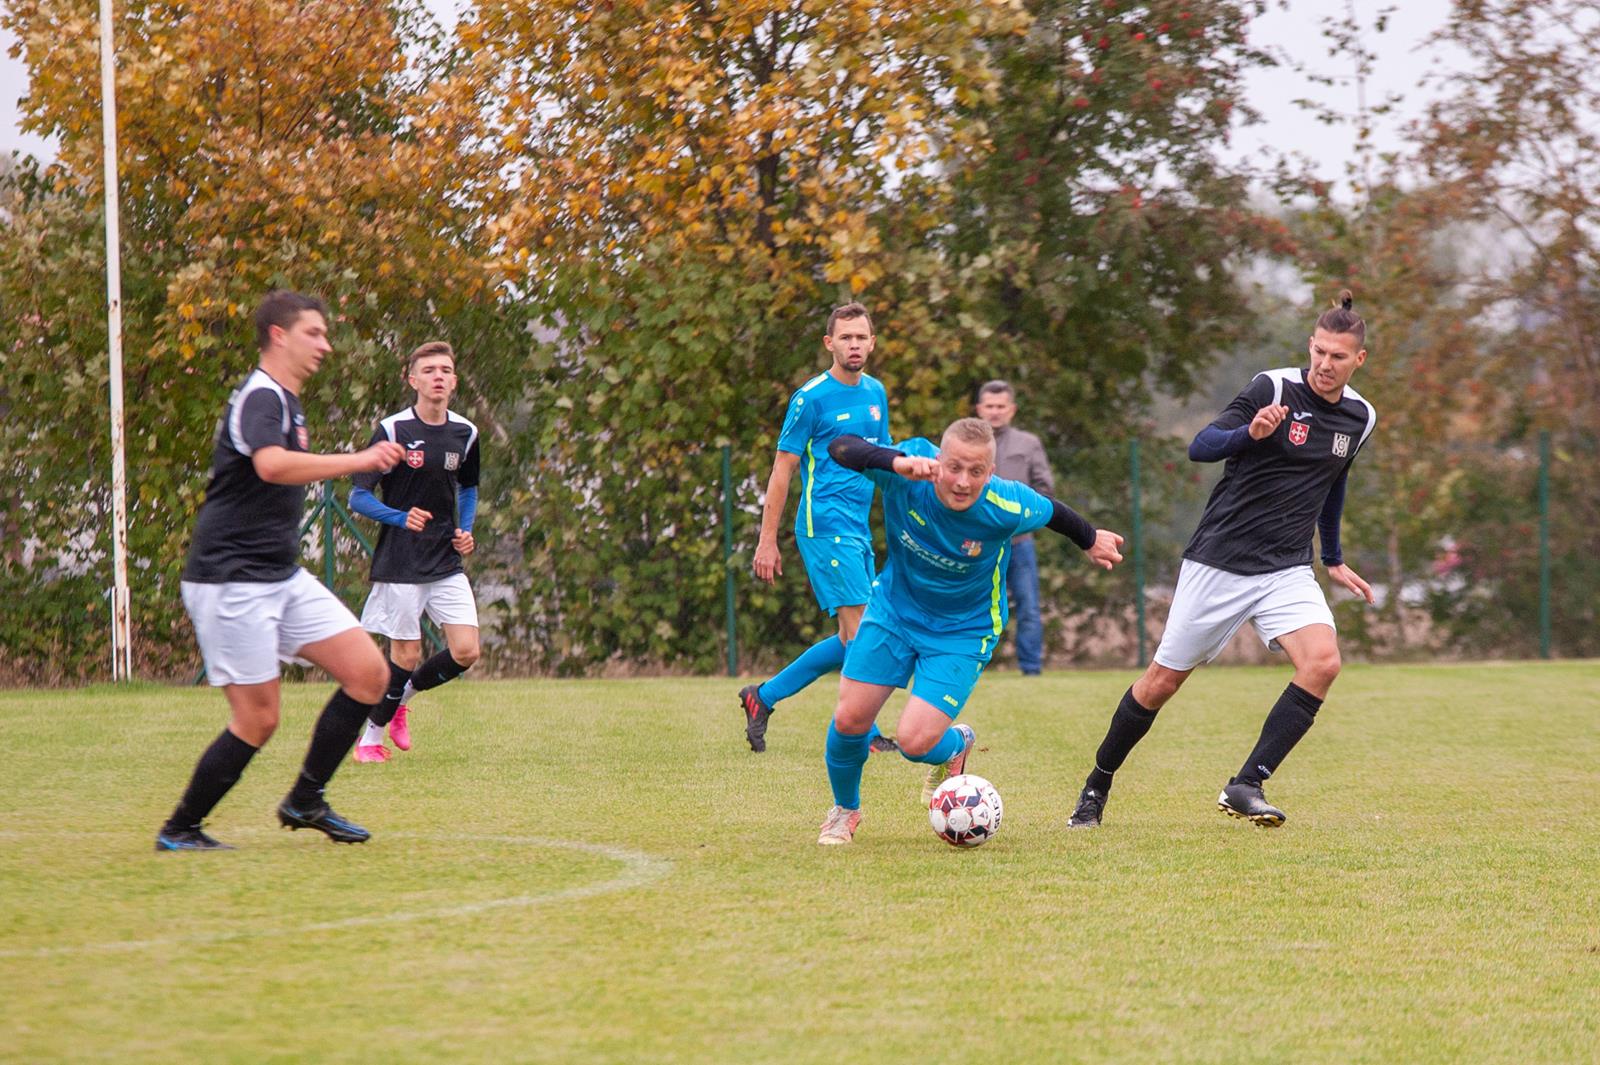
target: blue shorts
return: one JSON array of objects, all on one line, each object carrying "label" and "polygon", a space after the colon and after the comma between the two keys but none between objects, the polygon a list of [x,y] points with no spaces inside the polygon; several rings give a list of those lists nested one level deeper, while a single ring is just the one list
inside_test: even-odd
[{"label": "blue shorts", "polygon": [[868,539],[844,536],[836,537],[797,537],[796,542],[818,605],[832,617],[840,606],[864,606],[870,598],[875,577],[872,542]]},{"label": "blue shorts", "polygon": [[989,658],[946,653],[921,653],[903,634],[868,613],[849,646],[842,672],[844,677],[863,683],[905,688],[910,681],[910,694],[929,703],[953,719],[961,712],[980,676]]}]

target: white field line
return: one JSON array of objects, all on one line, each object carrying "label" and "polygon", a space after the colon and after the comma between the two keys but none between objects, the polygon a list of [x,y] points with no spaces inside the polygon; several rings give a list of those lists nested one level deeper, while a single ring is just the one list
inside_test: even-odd
[{"label": "white field line", "polygon": [[[92,942],[58,947],[0,950],[0,958],[41,957],[86,954],[130,952],[177,945],[207,944],[340,930],[391,923],[469,917],[481,913],[579,900],[639,887],[667,876],[673,866],[669,860],[631,849],[582,841],[534,837],[464,834],[440,834],[385,832],[384,839],[404,838],[452,842],[461,840],[573,851],[603,857],[620,863],[623,869],[612,878],[538,894],[513,896],[407,911],[389,911],[293,925],[230,929],[225,931],[134,940]],[[217,855],[175,853],[158,856],[163,860],[216,860]]]}]

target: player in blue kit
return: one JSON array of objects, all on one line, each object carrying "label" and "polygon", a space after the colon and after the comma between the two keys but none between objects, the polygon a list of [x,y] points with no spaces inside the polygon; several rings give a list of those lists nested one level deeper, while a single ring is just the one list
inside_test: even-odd
[{"label": "player in blue kit", "polygon": [[801,497],[795,525],[796,542],[819,606],[838,620],[838,632],[810,647],[765,684],[745,686],[738,695],[745,718],[746,738],[753,752],[765,751],[768,720],[781,701],[796,694],[818,678],[841,668],[871,592],[875,573],[869,517],[874,493],[874,484],[837,465],[827,452],[830,442],[847,433],[881,446],[890,443],[887,396],[882,384],[863,371],[876,339],[867,309],[858,302],[837,307],[829,316],[823,343],[834,359],[830,368],[803,384],[790,399],[766,493],[761,530],[753,562],[755,576],[770,584],[783,572],[776,538],[795,471],[801,477]]},{"label": "player in blue kit", "polygon": [[838,703],[827,733],[825,762],[836,802],[822,825],[819,844],[849,844],[860,821],[860,783],[875,718],[894,689],[910,685],[910,697],[897,726],[897,743],[904,758],[930,765],[924,798],[946,778],[963,772],[975,736],[970,725],[954,725],[1007,623],[1006,573],[1013,537],[1046,527],[1069,537],[1098,565],[1108,569],[1121,560],[1122,536],[1095,527],[1071,508],[1020,483],[993,477],[995,446],[992,428],[979,418],[965,418],[947,428],[938,447],[921,438],[887,449],[850,435],[837,438],[829,449],[835,460],[883,489],[889,557],[844,664]]}]

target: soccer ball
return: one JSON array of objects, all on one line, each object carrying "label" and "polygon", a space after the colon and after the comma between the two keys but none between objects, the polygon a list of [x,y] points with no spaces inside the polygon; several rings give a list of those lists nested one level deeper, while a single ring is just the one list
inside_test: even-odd
[{"label": "soccer ball", "polygon": [[1002,820],[1003,804],[998,792],[988,780],[975,775],[963,774],[944,781],[934,793],[929,805],[929,819],[935,833],[946,842],[957,847],[975,847],[987,842],[998,832]]}]

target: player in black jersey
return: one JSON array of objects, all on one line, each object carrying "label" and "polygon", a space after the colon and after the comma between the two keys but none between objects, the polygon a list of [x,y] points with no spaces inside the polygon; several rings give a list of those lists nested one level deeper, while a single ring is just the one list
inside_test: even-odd
[{"label": "player in black jersey", "polygon": [[297,392],[330,352],[325,307],[313,297],[277,290],[266,297],[254,315],[261,363],[232,395],[215,433],[210,479],[182,577],[182,593],[212,686],[222,687],[230,708],[230,723],[202,755],[182,799],[155,839],[157,851],[233,849],[202,831],[201,824],[276,729],[280,715],[279,661],[298,660],[324,668],[340,685],[318,719],[298,780],[276,811],[282,826],[321,830],[335,842],[364,842],[370,833],[332,811],[324,797],[325,786],[356,739],[364,719],[383,694],[387,678],[382,656],[341,601],[296,564],[306,483],[388,468],[402,459],[403,449],[385,440],[355,454],[312,455]]},{"label": "player in black jersey", "polygon": [[[358,473],[349,499],[353,510],[383,523],[371,566],[372,589],[360,620],[367,631],[385,636],[389,643],[389,686],[356,747],[356,761],[383,762],[390,756],[383,737],[386,725],[398,750],[411,749],[407,707],[412,696],[456,678],[480,657],[478,615],[461,559],[476,547],[472,535],[479,479],[478,431],[473,423],[447,408],[457,384],[454,352],[448,343],[436,341],[420,345],[408,358],[406,377],[415,394],[415,404],[380,421],[371,441],[393,441],[404,447],[404,461],[385,474]],[[421,616],[424,611],[442,628],[448,648],[421,662]],[[372,494],[380,487],[382,501]]]},{"label": "player in black jersey", "polygon": [[1185,553],[1165,633],[1148,669],[1123,696],[1069,821],[1073,828],[1099,825],[1115,771],[1195,667],[1217,656],[1247,620],[1268,647],[1285,651],[1296,669],[1292,681],[1269,712],[1256,746],[1217,799],[1220,811],[1267,827],[1282,825],[1286,814],[1266,802],[1261,786],[1309,729],[1341,668],[1333,617],[1312,570],[1312,529],[1320,530],[1323,561],[1332,580],[1373,603],[1370,586],[1342,561],[1339,534],[1348,470],[1376,424],[1375,411],[1347,382],[1365,360],[1365,325],[1346,290],[1336,305],[1319,316],[1309,344],[1310,366],[1262,372],[1189,446],[1193,461],[1228,461]]}]

